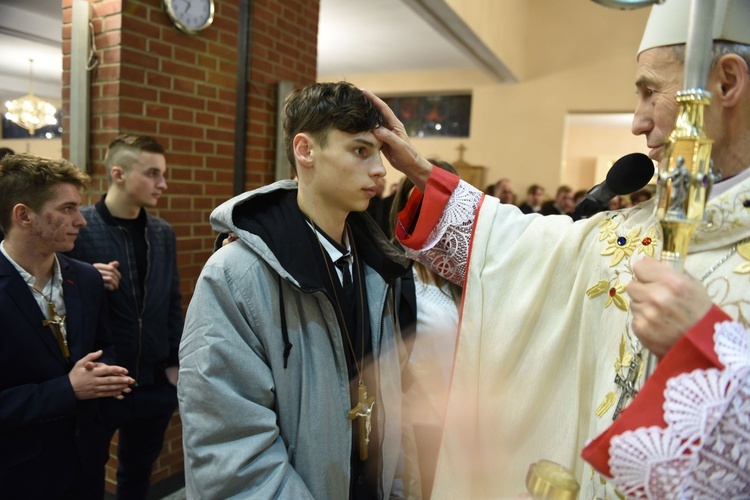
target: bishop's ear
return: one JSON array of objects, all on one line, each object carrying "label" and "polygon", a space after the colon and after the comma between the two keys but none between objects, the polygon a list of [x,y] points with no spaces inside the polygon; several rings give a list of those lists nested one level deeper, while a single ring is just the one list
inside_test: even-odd
[{"label": "bishop's ear", "polygon": [[314,162],[314,142],[308,134],[302,133],[298,133],[293,140],[293,148],[295,159],[298,165],[303,168],[308,168],[313,166]]},{"label": "bishop's ear", "polygon": [[743,95],[747,93],[750,89],[750,71],[747,63],[743,58],[736,54],[727,54],[722,56],[716,65],[717,76],[722,105],[731,107],[737,104]]}]

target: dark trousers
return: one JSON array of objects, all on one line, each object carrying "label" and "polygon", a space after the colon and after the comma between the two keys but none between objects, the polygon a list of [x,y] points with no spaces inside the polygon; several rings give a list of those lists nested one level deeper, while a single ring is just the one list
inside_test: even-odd
[{"label": "dark trousers", "polygon": [[176,388],[166,381],[155,385],[135,387],[122,401],[111,398],[104,400],[102,411],[107,434],[107,447],[116,429],[119,430],[118,449],[117,490],[116,498],[123,500],[145,500],[150,483],[150,478],[154,464],[160,454],[166,429],[177,406]]},{"label": "dark trousers", "polygon": [[[104,464],[94,472],[87,472],[75,457],[48,456],[42,461],[33,461],[28,463],[23,467],[16,467],[0,473],[0,498],[7,500],[101,500],[104,495],[104,485],[101,474]],[[68,460],[68,463],[60,463],[60,460]]]}]

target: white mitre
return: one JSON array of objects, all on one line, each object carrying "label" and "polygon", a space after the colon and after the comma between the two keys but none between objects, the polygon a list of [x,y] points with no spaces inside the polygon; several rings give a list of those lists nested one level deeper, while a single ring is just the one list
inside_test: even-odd
[{"label": "white mitre", "polygon": [[[691,0],[667,0],[662,4],[655,5],[652,10],[637,54],[652,48],[686,43]],[[750,0],[715,0],[716,7],[714,19],[713,34],[712,39],[750,45]]]}]

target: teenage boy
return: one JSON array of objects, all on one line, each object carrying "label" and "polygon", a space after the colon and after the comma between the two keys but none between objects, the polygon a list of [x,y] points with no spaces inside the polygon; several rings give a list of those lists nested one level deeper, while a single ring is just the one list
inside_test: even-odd
[{"label": "teenage boy", "polygon": [[[406,471],[417,470],[402,460],[415,458],[411,428],[401,415],[401,369],[406,358],[394,311],[394,284],[410,265],[385,238],[372,219],[364,213],[385,170],[380,155],[381,142],[371,132],[382,123],[382,115],[354,85],[343,83],[315,83],[292,94],[285,103],[284,126],[286,153],[300,181],[283,181],[240,195],[218,207],[210,217],[215,230],[235,233],[239,240],[218,250],[208,261],[198,281],[188,312],[180,353],[179,395],[182,415],[188,497],[203,498],[255,497],[260,498],[385,498],[419,494],[418,476]],[[409,446],[411,453],[402,456],[402,446]]]},{"label": "teenage boy", "polygon": [[101,276],[92,266],[68,258],[60,253],[71,249],[80,230],[86,223],[80,212],[81,193],[88,187],[88,176],[64,160],[51,160],[29,155],[14,155],[0,160],[0,225],[7,236],[0,244],[0,405],[0,490],[4,498],[48,498],[100,500],[105,492],[100,477],[108,455],[102,446],[103,431],[99,410],[100,398],[122,398],[133,382],[123,367],[107,365],[113,361],[107,318],[106,299]]},{"label": "teenage boy", "polygon": [[183,322],[174,230],[167,222],[146,212],[146,208],[154,208],[163,192],[167,189],[165,150],[156,140],[148,136],[124,135],[113,140],[109,145],[105,161],[110,181],[106,195],[94,205],[83,208],[82,212],[88,223],[81,231],[71,256],[92,264],[99,269],[107,289],[112,331],[118,363],[127,368],[136,382],[131,395],[123,401],[112,400],[103,405],[109,440],[119,428],[117,486],[117,499],[144,499],[147,493],[153,466],[162,448],[164,433],[176,407],[177,355]]}]

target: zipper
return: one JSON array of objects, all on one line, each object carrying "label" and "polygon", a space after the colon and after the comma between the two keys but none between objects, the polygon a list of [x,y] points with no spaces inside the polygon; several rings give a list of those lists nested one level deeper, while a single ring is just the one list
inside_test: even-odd
[{"label": "zipper", "polygon": [[[125,249],[132,294],[138,322],[138,336],[137,334],[138,345],[135,369],[135,386],[138,386],[140,367],[140,360],[142,352],[142,337],[143,325],[142,316],[144,300],[139,305],[137,291],[135,285],[136,281],[133,275],[133,268],[137,267],[135,261],[131,259],[127,229],[117,226],[123,237]],[[148,261],[150,250],[148,240],[146,237],[147,253],[147,275],[148,273]],[[145,299],[145,279],[144,281],[144,297]]]}]

